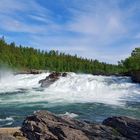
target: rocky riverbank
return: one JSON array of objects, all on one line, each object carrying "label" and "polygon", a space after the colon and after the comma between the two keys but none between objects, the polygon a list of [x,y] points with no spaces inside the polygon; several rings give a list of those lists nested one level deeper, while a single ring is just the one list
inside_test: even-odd
[{"label": "rocky riverbank", "polygon": [[80,121],[66,116],[62,117],[54,115],[54,114],[47,111],[37,111],[32,115],[27,117],[24,121],[20,129],[18,128],[1,128],[0,131],[0,136],[1,140],[139,140],[140,138],[140,120],[137,120],[133,118],[123,117],[111,117],[104,120],[102,124],[93,123],[85,121]]},{"label": "rocky riverbank", "polygon": [[29,69],[29,70],[15,71],[14,73],[15,75],[22,74],[39,74],[49,72],[46,70],[39,70],[33,69]]},{"label": "rocky riverbank", "polygon": [[140,71],[135,71],[131,72],[131,78],[133,82],[140,83]]},{"label": "rocky riverbank", "polygon": [[0,128],[0,140],[27,140],[23,135],[23,134],[20,129],[20,127],[15,127],[11,128]]}]

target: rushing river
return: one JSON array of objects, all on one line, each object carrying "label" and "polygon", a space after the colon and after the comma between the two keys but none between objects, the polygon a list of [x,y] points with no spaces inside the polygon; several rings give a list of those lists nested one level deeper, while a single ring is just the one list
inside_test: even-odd
[{"label": "rushing river", "polygon": [[130,77],[118,77],[112,76],[108,77],[104,76],[97,76],[82,74],[69,73],[67,77],[62,77],[48,88],[41,88],[38,81],[45,78],[50,73],[45,73],[37,75],[25,74],[21,75],[14,75],[6,73],[7,74],[1,74],[0,81],[0,127],[4,127],[17,126],[21,125],[22,122],[26,116],[31,114],[37,110],[48,110],[57,114],[64,115],[69,115],[76,118],[84,120],[100,122],[109,116],[116,115],[125,115],[140,118],[140,85],[132,83]]}]

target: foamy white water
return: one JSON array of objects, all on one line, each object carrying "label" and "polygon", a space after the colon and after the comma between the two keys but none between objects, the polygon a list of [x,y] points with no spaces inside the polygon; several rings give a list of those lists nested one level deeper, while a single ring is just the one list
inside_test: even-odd
[{"label": "foamy white water", "polygon": [[78,117],[78,115],[74,113],[71,113],[67,112],[63,114],[59,114],[59,116],[64,116],[72,118]]},{"label": "foamy white water", "polygon": [[44,74],[33,75],[29,74],[15,75],[9,74],[5,75],[1,75],[0,84],[0,93],[1,95],[8,94],[12,94],[14,95],[10,98],[6,98],[6,96],[0,96],[0,103],[3,104],[25,103],[46,102],[52,103],[55,105],[70,103],[94,103],[94,102],[107,104],[118,105],[123,105],[128,101],[133,101],[137,100],[137,97],[140,97],[140,86],[131,82],[130,78],[126,77],[118,77],[112,76],[108,77],[104,76],[95,76],[88,74],[81,74],[69,73],[67,77],[62,77],[48,88],[41,88],[39,83],[37,82],[40,80],[45,78],[50,73],[42,73]]}]

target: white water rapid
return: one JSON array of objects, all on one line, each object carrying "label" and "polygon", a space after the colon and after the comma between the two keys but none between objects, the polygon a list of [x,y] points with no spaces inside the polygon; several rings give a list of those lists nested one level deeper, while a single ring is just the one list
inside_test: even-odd
[{"label": "white water rapid", "polygon": [[81,74],[69,73],[67,77],[62,77],[48,88],[41,88],[39,83],[37,82],[40,80],[45,78],[50,73],[46,73],[35,75],[28,74],[14,75],[10,74],[4,74],[6,75],[1,74],[0,81],[0,95],[8,95],[12,94],[14,95],[9,97],[11,98],[6,98],[6,96],[0,96],[0,104],[5,104],[24,103],[45,102],[58,104],[67,103],[94,103],[92,102],[100,103],[116,105],[123,105],[128,101],[134,101],[140,99],[140,86],[131,82],[130,78],[126,77],[118,77],[112,76],[108,77],[104,76],[95,76],[88,74]]}]

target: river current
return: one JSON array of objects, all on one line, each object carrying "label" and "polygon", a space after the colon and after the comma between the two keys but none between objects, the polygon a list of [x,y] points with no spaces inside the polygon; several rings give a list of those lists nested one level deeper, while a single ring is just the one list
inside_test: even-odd
[{"label": "river current", "polygon": [[122,115],[129,116],[137,118],[140,118],[140,85],[133,83],[129,77],[101,76],[95,76],[88,74],[82,74],[68,73],[68,77],[63,77],[47,88],[41,88],[38,82],[43,79],[50,74],[46,73],[36,75],[28,74],[14,75],[11,73],[4,72],[0,74],[0,127],[20,126],[27,115],[29,115],[38,110],[48,110],[55,113],[59,115],[67,115],[71,117],[74,117],[78,119],[98,122],[102,122],[106,118],[110,116],[117,116]]}]

